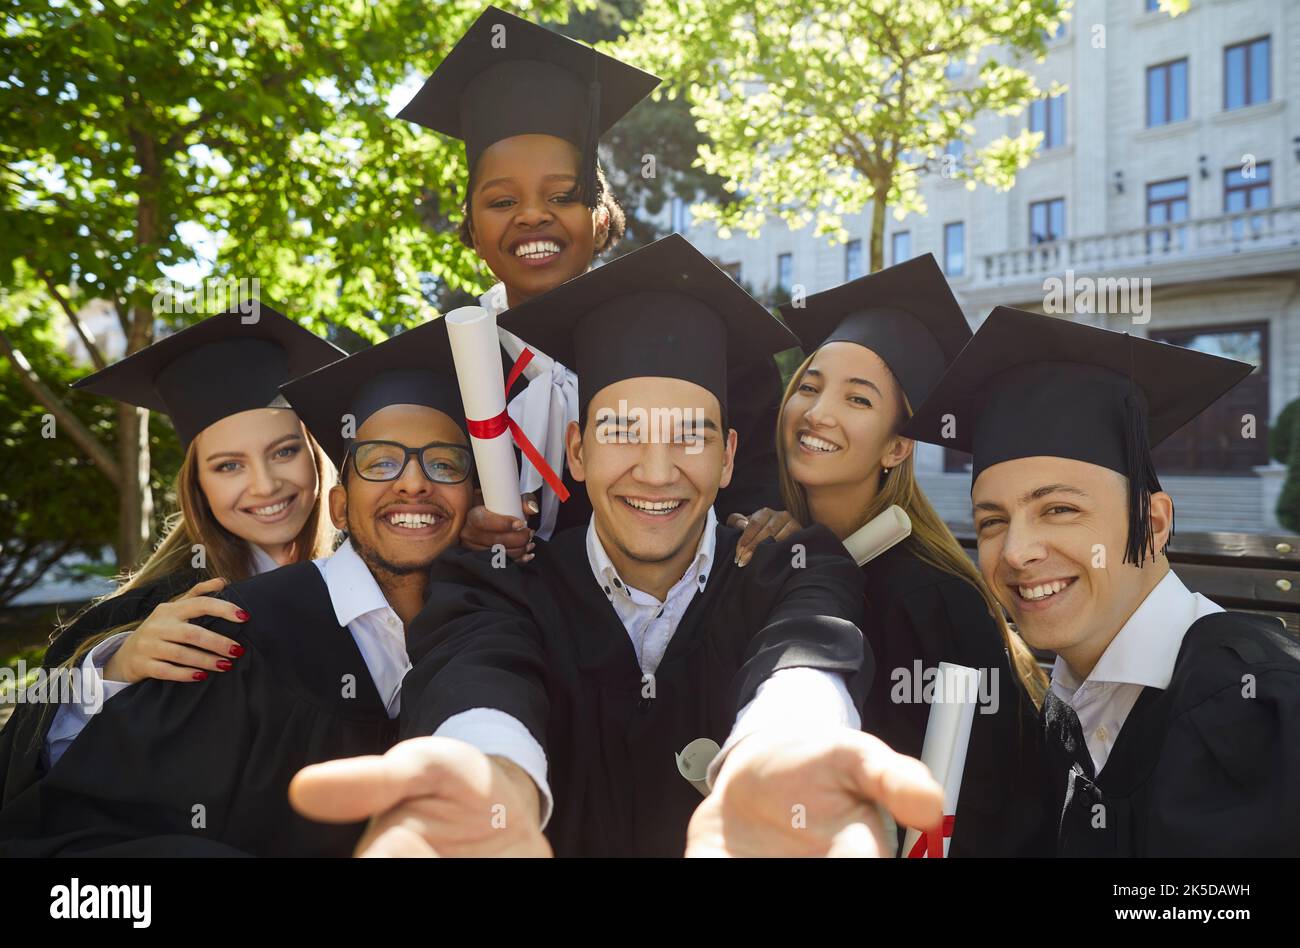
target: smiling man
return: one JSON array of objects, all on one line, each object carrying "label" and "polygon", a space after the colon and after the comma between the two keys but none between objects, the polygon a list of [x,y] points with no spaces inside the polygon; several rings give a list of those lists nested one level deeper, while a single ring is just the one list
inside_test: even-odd
[{"label": "smiling man", "polygon": [[1252,371],[1248,364],[1000,306],[989,317],[915,416],[906,434],[973,453],[972,498],[981,572],[1028,644],[1058,653],[1042,721],[1053,762],[1052,806],[1059,814],[1058,853],[1066,856],[1293,855],[1300,851],[1300,810],[1292,799],[1300,780],[1300,645],[1271,617],[1227,611],[1183,586],[1164,553],[1173,529],[1173,503],[1158,481],[1149,449],[1187,423]]},{"label": "smiling man", "polygon": [[[863,654],[861,576],[839,542],[824,527],[801,531],[784,543],[763,544],[743,570],[733,560],[740,531],[719,524],[711,505],[733,474],[737,435],[728,425],[727,364],[733,359],[772,354],[796,342],[784,327],[684,239],[674,236],[627,255],[509,312],[502,325],[528,324],[539,345],[579,371],[581,415],[566,431],[569,468],[585,484],[594,510],[588,525],[561,532],[529,562],[498,569],[489,556],[459,550],[434,565],[427,603],[408,636],[414,668],[403,685],[402,743],[381,761],[312,768],[295,782],[295,798],[307,813],[338,818],[377,817],[361,851],[416,854],[463,852],[464,826],[446,812],[467,814],[471,828],[501,817],[495,837],[511,851],[545,852],[540,827],[556,855],[677,855],[694,853],[886,852],[875,803],[884,803],[903,822],[929,826],[939,819],[939,791],[921,765],[857,731]],[[491,786],[491,772],[441,738],[447,722],[489,709],[524,725],[546,752],[553,812]],[[473,777],[482,791],[468,795],[458,788]],[[707,769],[714,791],[700,804]]]},{"label": "smiling man", "polygon": [[141,682],[106,704],[40,784],[6,808],[0,820],[0,852],[18,856],[81,853],[133,855],[348,855],[361,832],[357,825],[323,826],[306,821],[288,807],[290,777],[311,762],[383,753],[394,741],[402,680],[409,668],[403,630],[421,608],[429,566],[457,539],[472,500],[471,457],[444,324],[433,322],[298,379],[281,389],[313,435],[340,469],[341,483],[331,488],[328,505],[335,525],[348,537],[331,556],[282,568],[227,587],[221,595],[241,608],[247,621],[195,620],[241,644],[244,654],[231,670],[201,683]]}]

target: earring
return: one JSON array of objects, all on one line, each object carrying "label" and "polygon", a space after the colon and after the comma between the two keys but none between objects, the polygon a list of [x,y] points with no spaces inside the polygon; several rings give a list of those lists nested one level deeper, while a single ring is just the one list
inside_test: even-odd
[{"label": "earring", "polygon": [[883,468],[883,472],[886,476],[891,470],[891,468],[887,467]]}]

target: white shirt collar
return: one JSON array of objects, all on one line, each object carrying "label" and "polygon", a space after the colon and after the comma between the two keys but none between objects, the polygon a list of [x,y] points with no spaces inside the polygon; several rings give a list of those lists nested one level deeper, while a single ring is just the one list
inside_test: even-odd
[{"label": "white shirt collar", "polygon": [[[659,602],[653,596],[641,590],[631,587],[622,580],[604,548],[596,532],[593,515],[588,528],[586,542],[589,564],[596,580],[603,587],[612,587],[611,593],[620,592],[629,598],[638,599],[643,597],[646,602]],[[665,601],[672,599],[684,589],[685,584],[690,583],[704,589],[715,553],[717,520],[714,510],[710,506],[695,556],[683,575],[670,590]]]},{"label": "white shirt collar", "polygon": [[1202,616],[1224,610],[1203,596],[1190,592],[1171,569],[1142,602],[1111,642],[1085,680],[1081,682],[1059,655],[1056,660],[1051,678],[1071,693],[1087,682],[1128,684],[1165,689],[1169,685],[1183,638],[1191,625]]},{"label": "white shirt collar", "polygon": [[339,626],[348,627],[361,616],[390,608],[382,591],[370,570],[352,547],[349,538],[333,554],[315,561],[325,580]]},{"label": "white shirt collar", "polygon": [[254,575],[259,575],[279,568],[280,564],[262,548],[256,544],[248,543],[252,554],[252,567]]},{"label": "white shirt collar", "polygon": [[479,298],[480,306],[496,315],[500,315],[508,309],[506,290],[503,282],[498,282]]}]

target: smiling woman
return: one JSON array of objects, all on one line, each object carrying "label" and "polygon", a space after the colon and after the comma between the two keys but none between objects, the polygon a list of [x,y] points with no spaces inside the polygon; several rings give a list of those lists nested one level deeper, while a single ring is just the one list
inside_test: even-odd
[{"label": "smiling woman", "polygon": [[[233,604],[212,598],[225,584],[330,552],[335,534],[321,497],[333,477],[332,466],[277,391],[291,377],[337,360],[343,353],[265,304],[257,302],[251,314],[243,308],[207,318],[79,382],[79,387],[169,415],[186,450],[175,488],[179,509],[169,522],[166,536],[145,564],[111,593],[55,633],[45,664],[73,668],[102,682],[106,700],[146,677],[192,683],[228,671],[243,652],[237,642],[194,625],[199,616],[218,615],[240,622]],[[0,736],[0,806],[20,792],[58,760],[89,721],[91,709],[74,702],[19,710]]]}]

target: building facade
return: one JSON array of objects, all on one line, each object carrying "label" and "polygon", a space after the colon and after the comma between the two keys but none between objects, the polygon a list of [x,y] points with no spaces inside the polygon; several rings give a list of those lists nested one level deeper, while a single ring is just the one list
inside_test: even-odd
[{"label": "building facade", "polygon": [[[1179,529],[1278,533],[1274,508],[1286,469],[1268,458],[1268,425],[1300,392],[1300,3],[1293,0],[1193,0],[1189,12],[1173,19],[1155,9],[1155,0],[1078,0],[1068,25],[1049,43],[1045,61],[1029,65],[1041,89],[1059,82],[1067,91],[1035,103],[1018,117],[986,116],[977,121],[973,146],[1027,128],[1044,133],[1038,154],[1006,193],[936,174],[921,185],[927,211],[898,220],[887,214],[885,264],[930,251],[940,261],[973,328],[999,303],[1062,316],[1251,361],[1258,368],[1240,387],[1156,451],[1163,482],[1176,501]],[[774,221],[754,240],[738,234],[721,241],[709,225],[693,226],[680,201],[664,219],[754,290],[777,295],[798,285],[811,294],[865,273],[870,233],[869,212],[846,218],[851,241],[837,245]],[[969,478],[964,457],[924,444],[916,454],[920,481],[946,520],[969,523]],[[949,74],[960,83],[964,66],[954,64]]]}]

